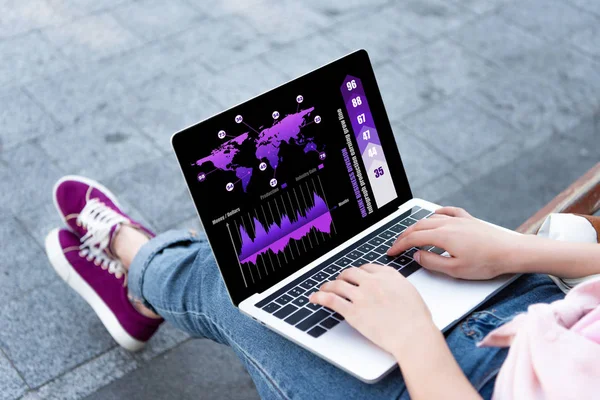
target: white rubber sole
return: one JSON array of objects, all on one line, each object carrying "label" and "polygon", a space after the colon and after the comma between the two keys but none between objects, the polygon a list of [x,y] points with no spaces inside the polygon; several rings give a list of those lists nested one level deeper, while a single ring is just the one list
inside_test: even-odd
[{"label": "white rubber sole", "polygon": [[123,328],[116,317],[107,305],[85,280],[79,275],[66,258],[61,247],[59,240],[59,229],[53,229],[47,236],[45,242],[45,246],[48,258],[54,269],[61,278],[90,305],[112,337],[119,345],[129,351],[135,352],[143,348],[145,343],[134,338]]},{"label": "white rubber sole", "polygon": [[53,202],[57,211],[61,218],[67,229],[72,230],[67,223],[66,219],[61,210],[57,202],[56,190],[60,184],[66,181],[72,180],[77,181],[96,188],[104,193],[118,208],[122,208],[117,199],[115,195],[107,188],[103,185],[96,181],[82,176],[74,175],[66,175],[58,180],[55,184],[53,188]]}]

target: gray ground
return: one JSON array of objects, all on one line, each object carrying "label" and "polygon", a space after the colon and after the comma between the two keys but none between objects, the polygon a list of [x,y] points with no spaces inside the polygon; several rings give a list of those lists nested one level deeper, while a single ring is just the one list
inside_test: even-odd
[{"label": "gray ground", "polygon": [[247,398],[256,398],[252,383],[230,351],[205,340],[194,340],[166,325],[142,353],[132,355],[118,349],[88,306],[61,282],[48,265],[43,250],[44,234],[59,223],[49,197],[53,182],[63,174],[77,172],[103,181],[120,195],[132,213],[160,231],[177,226],[196,226],[194,211],[169,146],[170,133],[362,46],[370,52],[415,195],[445,204],[464,206],[476,215],[513,229],[600,159],[600,2],[593,0],[429,0],[393,1],[253,0],[242,1],[150,0],[3,0],[0,12],[0,221],[0,399],[77,398]]}]

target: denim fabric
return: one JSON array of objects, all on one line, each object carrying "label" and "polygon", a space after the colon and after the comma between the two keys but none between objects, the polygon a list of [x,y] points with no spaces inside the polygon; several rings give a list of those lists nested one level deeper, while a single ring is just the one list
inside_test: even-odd
[{"label": "denim fabric", "polygon": [[[259,324],[242,314],[231,302],[208,244],[203,236],[196,237],[187,232],[171,231],[156,237],[141,249],[130,267],[129,282],[131,294],[142,300],[173,325],[197,337],[208,338],[231,347],[241,360],[251,375],[262,398],[269,399],[386,399],[409,398],[399,369],[394,371],[377,384],[365,384]],[[530,304],[557,300],[565,296],[546,275],[524,275],[445,334],[448,345],[465,374],[484,398],[490,398],[497,373],[507,354],[507,349],[477,348],[476,343],[488,332],[527,309]]]}]

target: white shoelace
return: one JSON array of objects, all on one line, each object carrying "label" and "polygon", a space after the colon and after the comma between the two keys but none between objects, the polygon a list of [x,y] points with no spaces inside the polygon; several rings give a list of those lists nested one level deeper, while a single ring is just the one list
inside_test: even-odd
[{"label": "white shoelace", "polygon": [[100,250],[89,248],[82,244],[80,247],[79,254],[80,257],[85,257],[87,261],[94,262],[95,266],[100,266],[104,270],[108,270],[109,273],[114,275],[118,280],[125,275],[124,287],[127,283],[127,278],[126,271],[122,264],[117,260],[111,259],[110,257]]},{"label": "white shoelace", "polygon": [[105,250],[109,244],[111,230],[114,226],[122,223],[129,222],[125,217],[113,210],[97,199],[90,199],[86,204],[78,216],[76,222],[86,228],[87,232],[81,239],[82,247],[97,249],[101,251]]}]

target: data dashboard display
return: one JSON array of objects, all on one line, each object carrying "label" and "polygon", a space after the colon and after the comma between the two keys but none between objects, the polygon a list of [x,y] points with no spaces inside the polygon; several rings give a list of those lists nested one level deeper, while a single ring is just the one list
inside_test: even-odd
[{"label": "data dashboard display", "polygon": [[236,304],[254,293],[262,291],[298,270],[391,212],[411,195],[391,130],[367,55],[359,51],[174,135],[173,144],[211,245],[232,299]]}]

